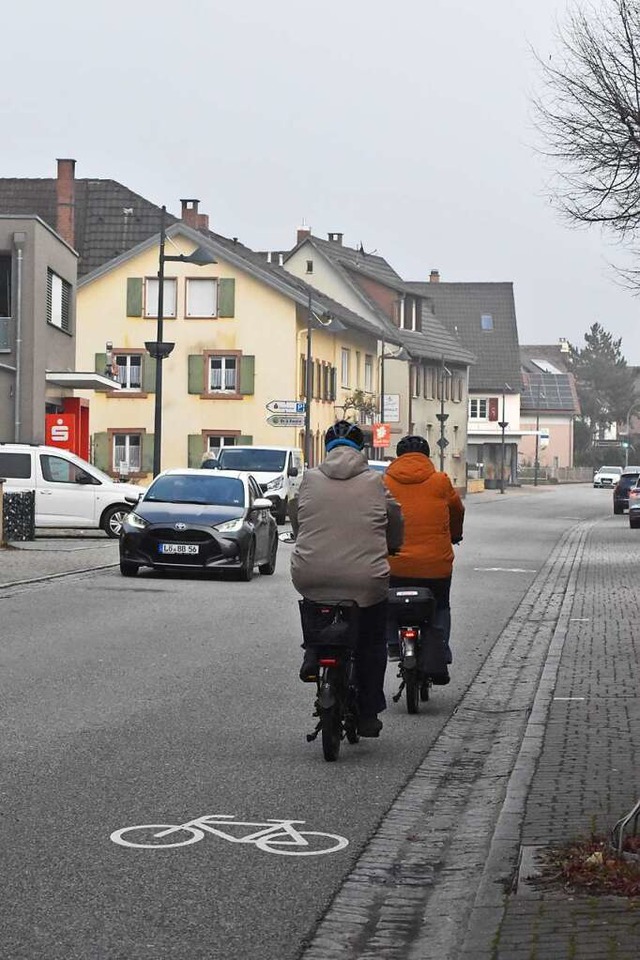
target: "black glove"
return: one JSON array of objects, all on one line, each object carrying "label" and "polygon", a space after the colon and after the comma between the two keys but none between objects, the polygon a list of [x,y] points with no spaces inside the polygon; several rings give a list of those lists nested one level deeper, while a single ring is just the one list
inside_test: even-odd
[{"label": "black glove", "polygon": [[463,541],[463,537],[462,536],[456,539],[452,539],[452,544],[455,545],[459,544]]}]

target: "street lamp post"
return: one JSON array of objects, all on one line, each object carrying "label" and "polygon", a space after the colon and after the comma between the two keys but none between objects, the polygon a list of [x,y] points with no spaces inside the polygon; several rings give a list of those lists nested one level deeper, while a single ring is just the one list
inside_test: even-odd
[{"label": "street lamp post", "polygon": [[505,463],[505,431],[508,424],[505,418],[505,391],[511,389],[510,385],[506,383],[503,384],[502,397],[502,418],[498,425],[501,430],[501,468],[500,489],[500,493],[504,495],[505,489],[504,479]]},{"label": "street lamp post", "polygon": [[155,383],[154,432],[153,476],[157,476],[161,470],[162,418],[163,361],[173,352],[175,344],[171,342],[165,342],[163,338],[164,308],[164,291],[165,261],[186,262],[201,266],[217,262],[205,247],[199,246],[189,255],[165,255],[166,229],[166,205],[161,208],[158,276],[158,290],[156,340],[145,342],[145,347],[150,356],[156,360]]},{"label": "street lamp post", "polygon": [[[407,361],[411,359],[409,352],[401,345],[395,353],[386,353],[386,343],[383,337],[381,344],[380,367],[379,389],[380,387],[380,423],[385,423],[385,359]],[[384,448],[380,448],[380,458],[384,458]]]},{"label": "street lamp post", "polygon": [[444,355],[442,355],[441,360],[440,383],[440,413],[435,415],[440,424],[440,436],[437,442],[440,450],[439,460],[440,472],[444,471],[445,450],[449,442],[445,436],[445,425],[449,415],[444,411],[445,397],[444,383],[446,376],[451,376],[451,371],[449,371],[445,364]]}]

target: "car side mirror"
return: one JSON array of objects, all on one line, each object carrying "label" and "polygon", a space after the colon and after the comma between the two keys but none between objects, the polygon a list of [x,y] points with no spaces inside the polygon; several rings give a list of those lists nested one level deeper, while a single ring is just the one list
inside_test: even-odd
[{"label": "car side mirror", "polygon": [[132,505],[136,505],[142,498],[143,494],[139,492],[139,494],[132,496],[128,495],[124,497],[125,502]]},{"label": "car side mirror", "polygon": [[287,475],[290,477],[294,478],[298,476],[298,468],[294,466],[288,468]]},{"label": "car side mirror", "polygon": [[270,499],[266,498],[256,498],[253,503],[251,509],[254,510],[271,509],[272,504]]}]

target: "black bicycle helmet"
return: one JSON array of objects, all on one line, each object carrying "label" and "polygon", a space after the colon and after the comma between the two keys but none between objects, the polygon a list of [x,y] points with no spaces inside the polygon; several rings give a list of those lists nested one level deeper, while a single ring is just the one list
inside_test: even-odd
[{"label": "black bicycle helmet", "polygon": [[357,425],[345,420],[339,420],[330,427],[326,432],[324,441],[327,452],[336,446],[341,445],[351,446],[361,451],[364,445],[364,437],[362,431]]},{"label": "black bicycle helmet", "polygon": [[411,453],[420,453],[428,457],[430,456],[430,449],[428,441],[424,437],[417,435],[407,435],[398,442],[396,449],[396,454],[398,457],[404,454]]}]

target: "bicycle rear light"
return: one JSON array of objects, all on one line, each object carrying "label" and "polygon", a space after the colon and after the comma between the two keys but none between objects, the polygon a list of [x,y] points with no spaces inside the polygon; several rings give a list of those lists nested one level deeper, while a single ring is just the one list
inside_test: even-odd
[{"label": "bicycle rear light", "polygon": [[338,661],[337,658],[319,658],[318,662],[320,666],[329,667],[334,667],[338,665]]}]

